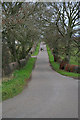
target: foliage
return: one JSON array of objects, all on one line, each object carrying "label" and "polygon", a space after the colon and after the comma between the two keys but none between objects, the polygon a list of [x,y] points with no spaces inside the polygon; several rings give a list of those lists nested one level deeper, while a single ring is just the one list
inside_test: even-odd
[{"label": "foliage", "polygon": [[63,70],[60,70],[59,67],[59,63],[54,62],[54,58],[50,49],[47,44],[47,49],[50,63],[51,63],[53,69],[59,73],[63,75],[72,77],[77,78],[79,78],[80,74],[77,73],[67,72]]},{"label": "foliage", "polygon": [[[70,57],[73,57],[78,58],[77,59],[80,64],[80,50],[79,23],[79,2],[50,2],[52,3],[44,2],[39,2],[41,3],[35,2],[37,3],[33,2],[28,3],[24,2],[3,2],[2,5],[2,10],[3,14],[2,19],[2,24],[3,28],[2,31],[3,35],[2,37],[3,41],[2,46],[3,44],[3,50],[5,54],[3,54],[3,59],[5,58],[4,56],[9,56],[7,59],[3,60],[3,61],[4,70],[6,66],[4,65],[7,63],[17,61],[20,63],[19,60],[25,58],[28,53],[34,44],[37,44],[37,41],[42,40],[46,41],[46,42],[52,50],[52,54],[55,54],[56,57],[66,58],[69,63],[73,62],[72,58]],[[7,46],[7,50],[5,46],[5,44]]]},{"label": "foliage", "polygon": [[[78,16],[79,12],[79,2],[64,2],[60,3],[51,3],[47,5],[51,8],[49,9],[48,9],[46,17],[45,16],[48,25],[47,26],[45,30],[45,40],[49,46],[54,52],[58,57],[59,54],[62,58],[63,56],[68,59],[68,62],[70,62],[70,57],[75,55],[74,52],[76,49],[76,54],[79,58],[80,52],[80,37],[78,37],[79,35],[79,14]],[[47,15],[48,17],[50,12],[51,14],[50,18],[47,19]]]},{"label": "foliage", "polygon": [[[26,81],[30,78],[32,70],[34,66],[36,59],[37,58],[30,58],[27,63],[25,67],[19,70],[16,70],[13,74],[14,77],[10,80],[8,81],[3,81],[2,84],[2,99],[5,100],[9,98],[11,98],[18,94],[23,90],[25,85],[26,85]],[[39,50],[39,45],[38,43],[37,49],[36,49],[34,54],[35,56],[37,52],[37,55]]]},{"label": "foliage", "polygon": [[[11,62],[15,62],[15,61],[19,62],[21,58],[22,59],[24,59],[25,58],[35,42],[35,44],[37,43],[36,40],[38,39],[39,33],[37,27],[37,23],[34,24],[34,19],[35,21],[34,16],[35,12],[36,4],[35,5],[31,3],[27,3],[9,2],[9,3],[7,2],[2,4],[3,8],[2,10],[3,14],[2,19],[2,28],[3,26],[2,32],[3,36],[2,37],[3,47],[3,51],[6,55],[3,54],[3,58],[8,55],[9,57],[4,60],[3,65],[7,62],[7,64]],[[7,48],[6,50],[5,46],[6,44]]]}]

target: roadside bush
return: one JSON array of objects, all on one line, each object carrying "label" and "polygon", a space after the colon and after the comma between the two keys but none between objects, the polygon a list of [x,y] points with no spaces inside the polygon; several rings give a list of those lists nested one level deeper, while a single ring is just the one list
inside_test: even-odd
[{"label": "roadside bush", "polygon": [[65,71],[71,72],[80,73],[80,66],[67,64],[65,66]]},{"label": "roadside bush", "polygon": [[67,63],[67,61],[62,60],[62,62],[60,64],[60,69],[64,70],[65,66]]}]

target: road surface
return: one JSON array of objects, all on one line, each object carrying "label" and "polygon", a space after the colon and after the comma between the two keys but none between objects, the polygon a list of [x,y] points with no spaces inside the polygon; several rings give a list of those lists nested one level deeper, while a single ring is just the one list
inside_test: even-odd
[{"label": "road surface", "polygon": [[75,80],[75,79],[63,76],[51,69],[49,62],[48,55],[46,50],[46,46],[44,46],[45,50],[41,52],[40,50],[39,54],[38,54],[36,63],[35,68],[32,73],[32,77],[25,89],[24,88],[23,92],[13,98],[7,100],[3,102],[2,106],[3,110],[3,118],[77,118],[78,116],[78,80]]}]

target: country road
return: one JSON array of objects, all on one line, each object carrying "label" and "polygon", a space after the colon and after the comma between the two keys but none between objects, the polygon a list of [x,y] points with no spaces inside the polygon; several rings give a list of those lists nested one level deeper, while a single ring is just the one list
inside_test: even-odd
[{"label": "country road", "polygon": [[45,49],[44,51],[40,51],[37,57],[37,59],[35,67],[32,73],[32,77],[28,84],[23,91],[23,92],[13,98],[7,100],[2,103],[2,106],[3,118],[78,118],[78,80],[64,76],[63,76],[51,69],[49,62],[46,46],[44,44]]}]

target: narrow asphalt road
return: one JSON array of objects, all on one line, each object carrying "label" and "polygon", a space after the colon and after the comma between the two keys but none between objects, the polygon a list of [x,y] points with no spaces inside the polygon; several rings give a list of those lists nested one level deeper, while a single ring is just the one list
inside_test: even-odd
[{"label": "narrow asphalt road", "polygon": [[23,92],[18,95],[15,97],[7,100],[2,103],[3,118],[78,118],[78,80],[75,80],[75,79],[63,76],[52,70],[49,64],[48,55],[46,50],[46,46],[44,46],[45,48],[45,50],[41,52],[41,51],[39,52],[36,63],[35,68],[32,73],[32,78],[28,85],[23,91]]}]

